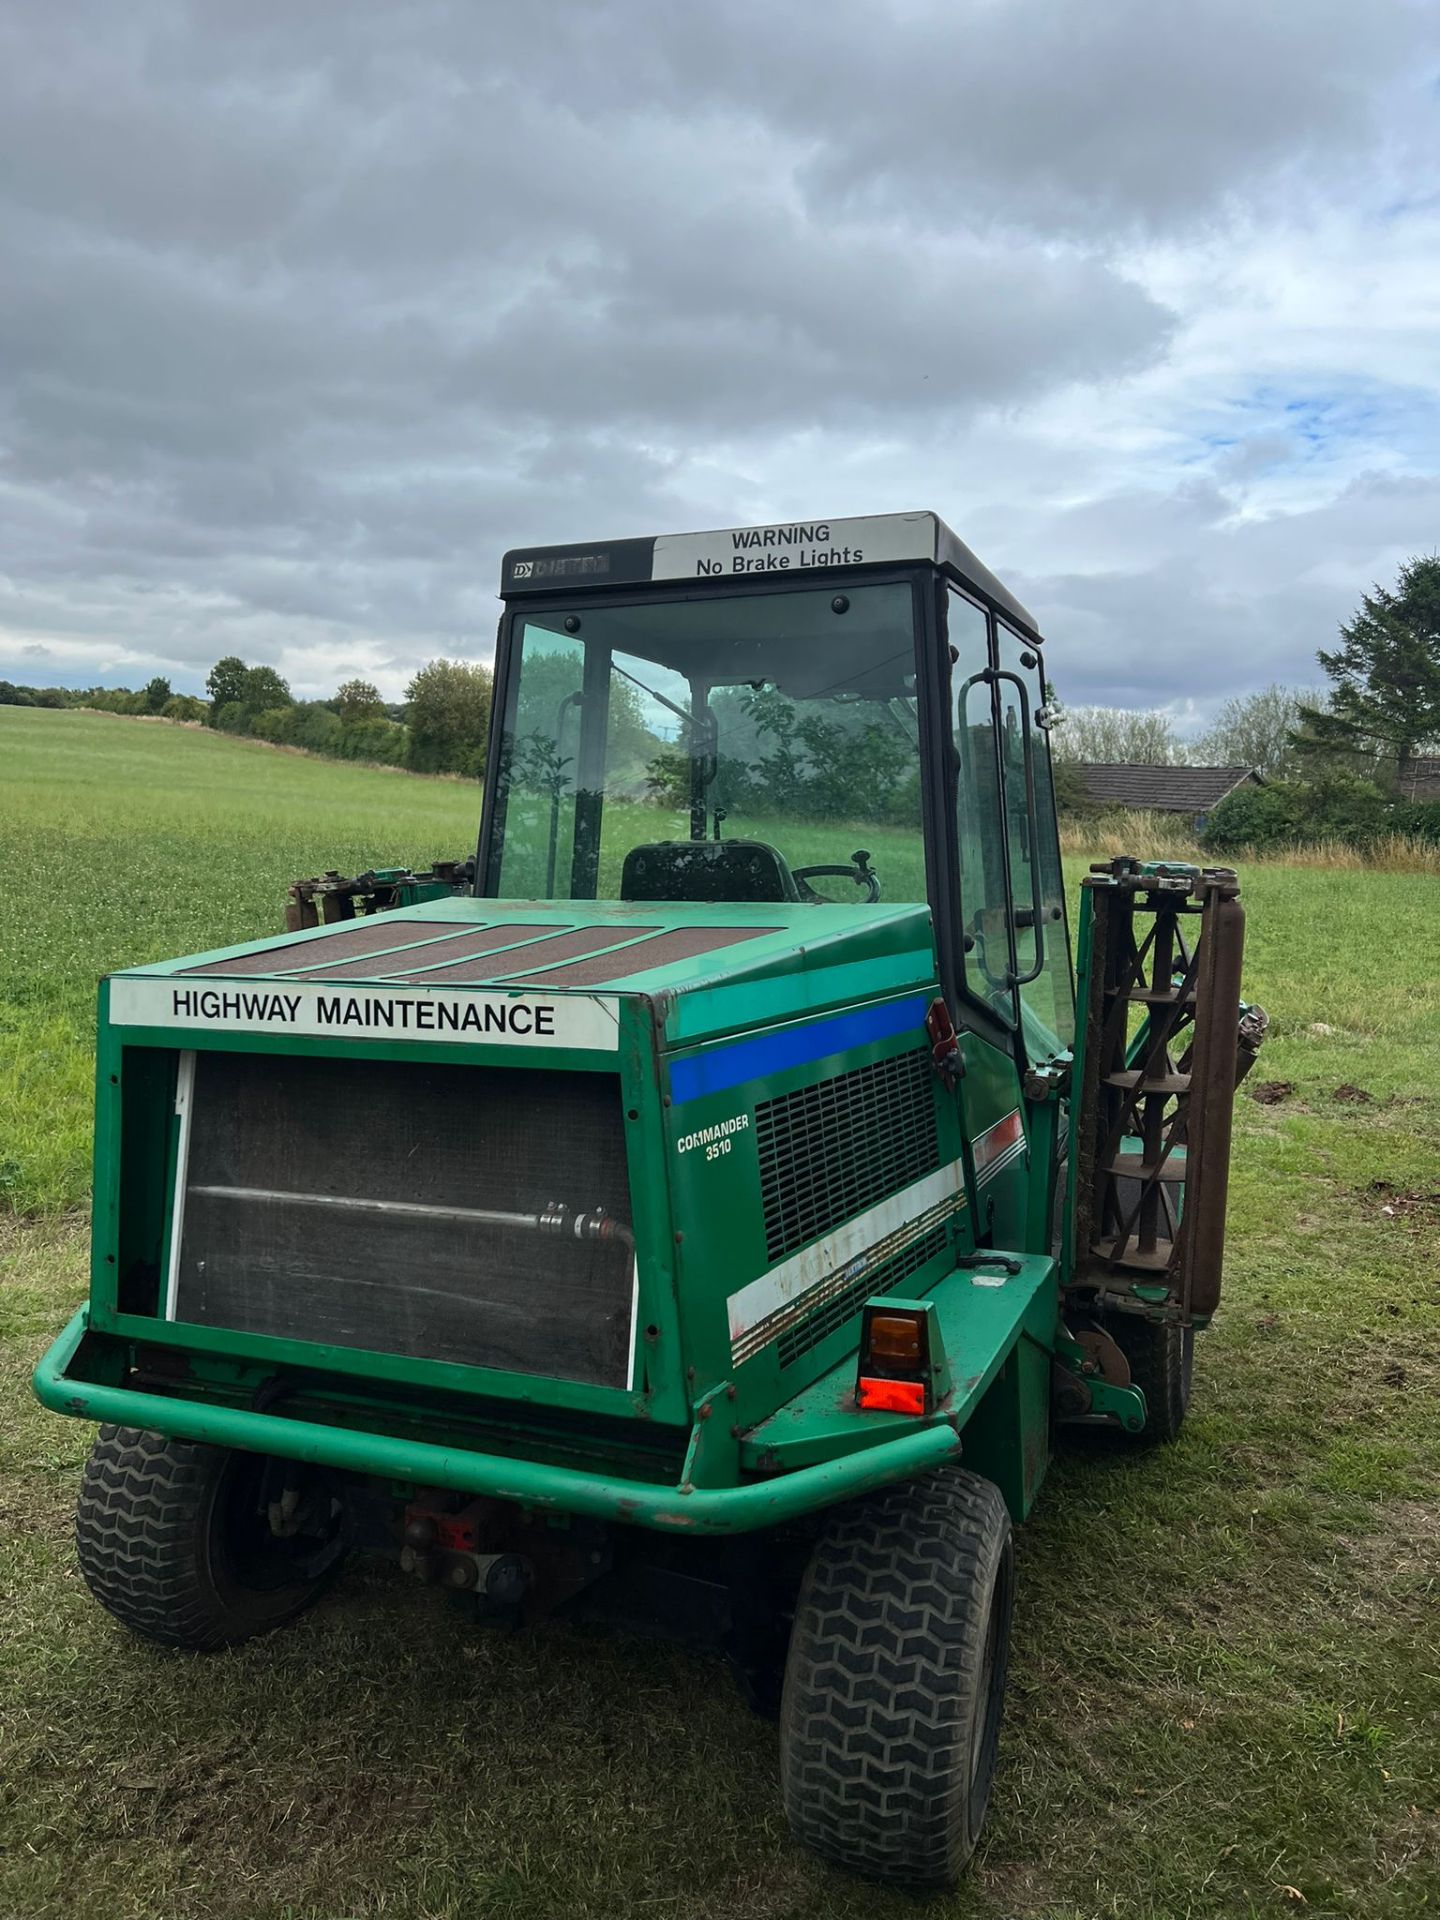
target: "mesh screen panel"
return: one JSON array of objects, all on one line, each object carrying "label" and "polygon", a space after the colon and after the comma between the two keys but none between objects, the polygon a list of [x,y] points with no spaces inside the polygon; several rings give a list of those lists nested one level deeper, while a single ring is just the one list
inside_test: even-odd
[{"label": "mesh screen panel", "polygon": [[939,1150],[929,1052],[922,1048],[869,1065],[756,1105],[755,1120],[768,1256],[777,1261],[938,1166]]},{"label": "mesh screen panel", "polygon": [[[297,1339],[625,1387],[629,1369],[633,1255],[624,1239],[594,1240],[537,1228],[532,1220],[560,1204],[575,1215],[601,1210],[628,1229],[630,1211],[619,1081],[608,1075],[463,1066],[201,1052],[197,1054],[176,1312],[180,1320]],[[476,1210],[530,1217],[509,1224],[475,1219]],[[390,1203],[396,1212],[326,1202]]]}]

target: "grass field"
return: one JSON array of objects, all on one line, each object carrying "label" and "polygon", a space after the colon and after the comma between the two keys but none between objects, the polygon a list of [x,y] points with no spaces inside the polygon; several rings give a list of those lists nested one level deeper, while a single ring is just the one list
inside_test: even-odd
[{"label": "grass field", "polygon": [[735,1920],[938,1914],[952,1920],[1173,1920],[1206,1915],[1422,1916],[1440,1908],[1440,986],[1440,889],[1432,877],[1260,867],[1243,875],[1251,922],[1248,986],[1276,1023],[1256,1077],[1276,1098],[1240,1100],[1226,1305],[1199,1349],[1196,1408],[1177,1448],[1142,1458],[1096,1443],[1062,1453],[1023,1540],[1012,1685],[995,1805],[972,1879],[956,1898],[926,1909],[833,1875],[788,1843],[776,1803],[774,1730],[746,1715],[718,1662],[556,1626],[492,1638],[387,1571],[349,1573],[328,1603],[280,1636],[217,1659],[166,1656],[128,1639],[89,1601],[72,1566],[69,1511],[89,1431],[41,1412],[27,1392],[29,1367],[83,1293],[86,1063],[96,975],[124,963],[264,933],[278,925],[284,881],[326,866],[464,853],[473,837],[474,789],[356,769],[125,719],[0,709],[0,827],[8,898],[0,939],[0,1150],[15,1214],[0,1239],[0,1915],[116,1920],[340,1920],[340,1916],[720,1916]]}]

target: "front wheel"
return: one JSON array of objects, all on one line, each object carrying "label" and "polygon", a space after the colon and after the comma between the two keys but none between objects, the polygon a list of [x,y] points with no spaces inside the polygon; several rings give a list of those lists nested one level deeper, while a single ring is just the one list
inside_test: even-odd
[{"label": "front wheel", "polygon": [[1188,1410],[1192,1391],[1194,1328],[1152,1322],[1135,1316],[1116,1313],[1107,1317],[1105,1325],[1129,1363],[1131,1382],[1143,1390],[1148,1415],[1143,1431],[1132,1437],[1135,1445],[1150,1446],[1173,1442],[1178,1436]]},{"label": "front wheel", "polygon": [[781,1768],[786,1811],[796,1837],[836,1863],[875,1880],[923,1889],[953,1887],[977,1845],[992,1785],[1007,1666],[1014,1579],[1011,1524],[996,1486],[959,1468],[947,1468],[836,1512],[815,1549],[799,1595],[785,1680],[781,1733]]},{"label": "front wheel", "polygon": [[98,1602],[132,1631],[160,1644],[203,1652],[237,1644],[288,1620],[312,1602],[332,1578],[344,1553],[338,1510],[324,1485],[296,1466],[247,1453],[174,1440],[154,1432],[103,1425],[84,1470],[76,1517],[77,1556],[82,1574]]}]

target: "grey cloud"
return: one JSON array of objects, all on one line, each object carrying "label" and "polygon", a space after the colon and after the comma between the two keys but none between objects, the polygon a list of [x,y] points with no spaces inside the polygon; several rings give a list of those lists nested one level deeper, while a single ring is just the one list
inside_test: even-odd
[{"label": "grey cloud", "polygon": [[[723,523],[770,496],[766,473],[805,444],[853,450],[848,485],[862,490],[866,448],[911,449],[931,467],[976,419],[1033,410],[1070,387],[1111,388],[1174,352],[1175,318],[1126,268],[1128,236],[1213,217],[1306,166],[1364,164],[1395,78],[1425,50],[1424,17],[1398,0],[1313,0],[1265,9],[1217,0],[1174,11],[1126,0],[1097,9],[1042,0],[789,8],[738,0],[722,8],[561,0],[503,9],[446,0],[140,0],[48,7],[0,0],[0,622],[195,672],[223,645],[293,662],[349,639],[402,672],[434,650],[489,647],[499,552],[521,540]],[[1164,590],[1232,512],[1228,496],[1204,482],[1078,508],[1064,537],[1087,542],[1087,574],[1065,580],[1078,621],[1099,621],[1096,580],[1114,579],[1109,614],[1145,629],[1148,600],[1126,544],[1143,527]],[[816,456],[814,495],[829,493],[836,463]],[[1047,517],[1022,503],[1041,550]]]},{"label": "grey cloud", "polygon": [[[1252,187],[1276,165],[1322,164],[1327,172],[1373,140],[1380,126],[1379,87],[1404,75],[1414,59],[1420,20],[1408,0],[1313,0],[1302,9],[1220,0],[1174,9],[1146,0],[1110,0],[1098,8],[1050,0],[963,7],[946,0],[910,10],[875,37],[873,8],[850,0],[827,15],[826,32],[812,36],[803,9],[783,10],[783,24],[757,6],[749,10],[752,46],[764,31],[770,57],[745,65],[735,91],[747,81],[821,135],[813,173],[818,186],[912,205],[929,191],[938,206],[964,205],[980,217],[1016,218],[1047,230],[1139,224],[1153,229],[1213,210],[1224,197]],[[728,11],[708,10],[715,58],[746,43]],[[856,129],[853,139],[831,144],[821,131],[849,110]]]},{"label": "grey cloud", "polygon": [[[1333,645],[1340,621],[1349,618],[1372,579],[1388,579],[1406,555],[1434,549],[1440,518],[1440,477],[1367,474],[1320,507],[1262,518],[1216,517],[1213,496],[1191,493],[1147,503],[1150,525],[1169,520],[1171,537],[1147,562],[1058,575],[1017,575],[1018,588],[1052,638],[1047,665],[1063,698],[1071,704],[1166,706],[1196,700],[1202,708],[1276,680],[1311,686],[1319,677],[1316,649]],[[1133,496],[1087,504],[1085,520],[1112,523],[1112,552],[1144,532]],[[1188,501],[1192,522],[1188,536],[1181,532]]]}]

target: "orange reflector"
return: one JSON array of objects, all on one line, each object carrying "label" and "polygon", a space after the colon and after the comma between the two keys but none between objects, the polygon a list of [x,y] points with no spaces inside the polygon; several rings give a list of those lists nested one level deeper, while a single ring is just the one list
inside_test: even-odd
[{"label": "orange reflector", "polygon": [[922,1321],[919,1316],[875,1313],[869,1318],[867,1352],[870,1359],[892,1366],[919,1365],[922,1361]]},{"label": "orange reflector", "polygon": [[857,1401],[862,1410],[881,1410],[918,1415],[925,1412],[925,1386],[923,1382],[900,1381],[861,1377],[858,1382]]}]

